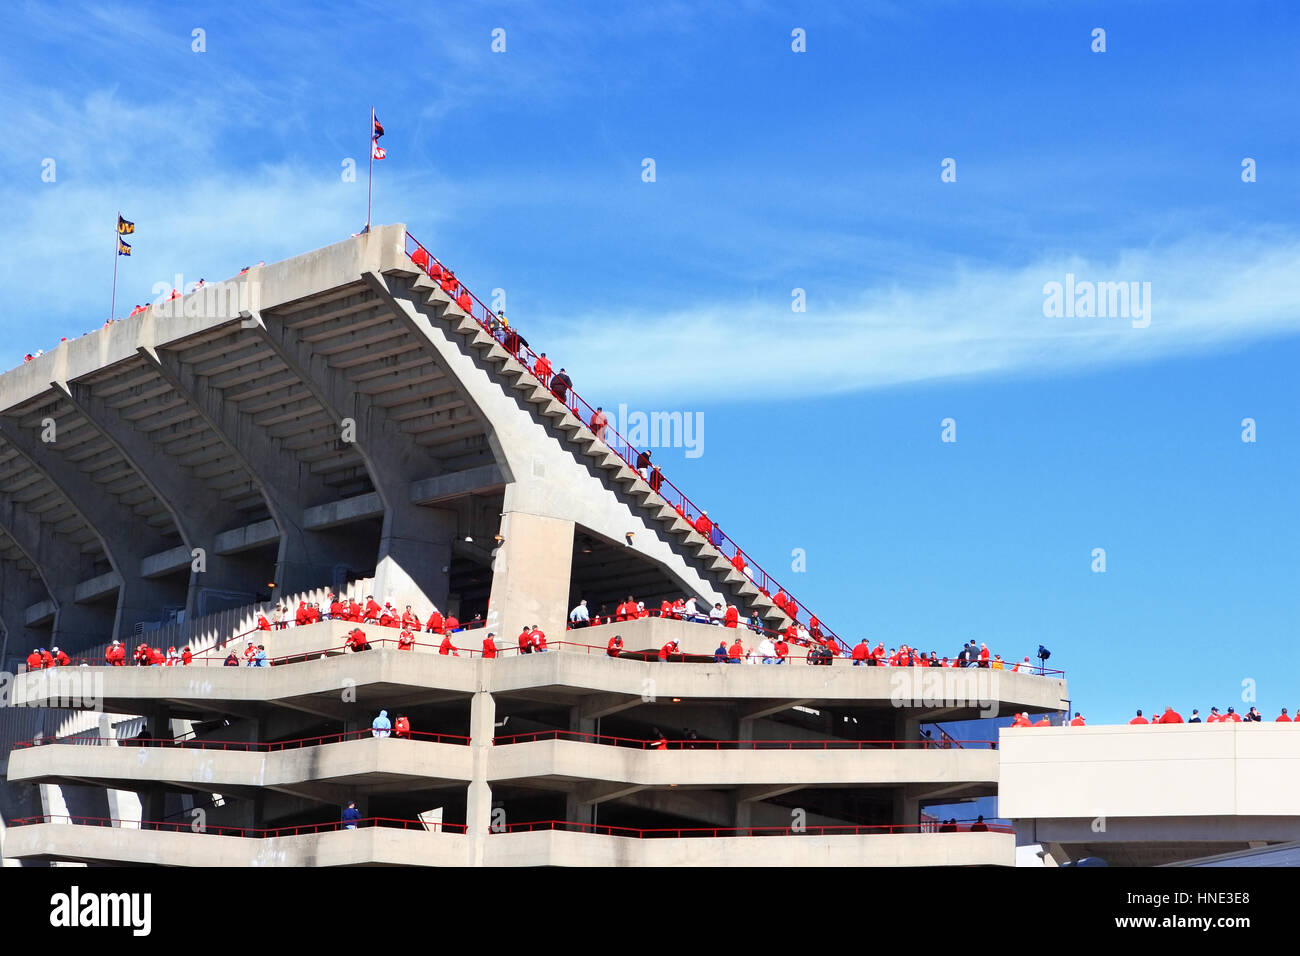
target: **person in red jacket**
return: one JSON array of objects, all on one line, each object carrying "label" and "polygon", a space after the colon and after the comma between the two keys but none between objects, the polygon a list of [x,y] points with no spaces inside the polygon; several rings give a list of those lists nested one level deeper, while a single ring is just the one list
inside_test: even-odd
[{"label": "person in red jacket", "polygon": [[58,647],[54,646],[51,651],[54,662],[54,666],[66,666],[70,664],[70,657]]},{"label": "person in red jacket", "polygon": [[986,644],[981,643],[981,649],[979,653],[979,667],[983,668],[987,668],[990,666],[989,662],[990,654]]},{"label": "person in red jacket", "polygon": [[418,617],[413,611],[411,606],[407,605],[401,619],[402,626],[406,629],[415,632],[420,630],[420,622]]},{"label": "person in red jacket", "polygon": [[188,645],[183,648],[181,655],[181,660],[182,666],[187,666],[191,664],[193,657],[191,649]]},{"label": "person in red jacket", "polygon": [[669,641],[660,648],[658,656],[661,662],[665,662],[669,660],[670,655],[680,652],[678,642],[674,641]]},{"label": "person in red jacket", "polygon": [[779,609],[789,615],[788,606],[790,599],[789,595],[781,588],[773,599],[774,602]]},{"label": "person in red jacket", "polygon": [[789,645],[782,636],[778,635],[774,647],[777,657],[776,664],[783,664],[787,663],[789,652]]},{"label": "person in red jacket", "polygon": [[377,623],[381,613],[382,609],[373,596],[368,596],[363,610],[362,619],[364,623]]},{"label": "person in red jacket", "polygon": [[1140,709],[1136,711],[1136,716],[1128,722],[1130,725],[1141,724],[1148,724],[1149,722],[1143,715]]},{"label": "person in red jacket", "polygon": [[730,658],[730,662],[735,663],[742,663],[745,656],[745,649],[739,635],[738,635],[729,649]]},{"label": "person in red jacket", "polygon": [[151,666],[158,666],[163,664],[166,659],[165,655],[160,648],[149,648],[149,662]]},{"label": "person in red jacket", "polygon": [[620,635],[614,635],[609,641],[607,647],[607,656],[614,658],[619,657],[623,647],[623,641]]},{"label": "person in red jacket", "polygon": [[347,633],[346,646],[354,653],[371,650],[371,649],[365,634],[360,628],[355,628]]},{"label": "person in red jacket", "polygon": [[518,653],[522,655],[531,653],[532,649],[531,630],[526,624],[518,637]]},{"label": "person in red jacket", "polygon": [[398,627],[400,622],[390,604],[386,603],[380,613],[379,620],[379,625],[383,627]]},{"label": "person in red jacket", "polygon": [[125,652],[119,640],[114,640],[112,644],[106,650],[105,655],[106,663],[111,666],[124,666],[125,658]]},{"label": "person in red jacket", "polygon": [[661,601],[661,605],[659,611],[659,616],[664,619],[671,619],[673,616],[673,604],[665,598]]},{"label": "person in red jacket", "polygon": [[549,386],[550,377],[552,373],[552,366],[544,351],[536,361],[534,368],[535,375],[541,382],[545,386]]},{"label": "person in red jacket", "polygon": [[544,633],[538,626],[533,626],[530,632],[530,641],[534,652],[538,653],[547,651],[547,641]]},{"label": "person in red jacket", "polygon": [[413,651],[414,639],[413,635],[408,629],[404,629],[399,633],[398,650],[405,651]]},{"label": "person in red jacket", "polygon": [[1283,707],[1280,714],[1275,720],[1275,722],[1292,722],[1292,718],[1288,716],[1287,708]]},{"label": "person in red jacket", "polygon": [[1044,714],[1040,719],[1031,725],[1035,727],[1048,727],[1052,725],[1048,715]]},{"label": "person in red jacket", "polygon": [[1085,726],[1085,721],[1079,712],[1076,712],[1073,719],[1070,722],[1070,726]]},{"label": "person in red jacket", "polygon": [[1241,716],[1237,713],[1233,707],[1229,707],[1221,719],[1224,722],[1242,722]]},{"label": "person in red jacket", "polygon": [[294,618],[295,626],[305,626],[309,620],[309,605],[305,602],[301,602],[296,609]]},{"label": "person in red jacket", "polygon": [[494,633],[488,633],[483,640],[483,644],[482,655],[484,659],[495,659],[498,655],[498,650],[494,641]]},{"label": "person in red jacket", "polygon": [[425,629],[427,633],[444,633],[444,627],[445,627],[443,615],[435,608],[429,617]]},{"label": "person in red jacket", "polygon": [[458,650],[452,643],[450,635],[445,635],[440,645],[438,654],[445,656],[449,655],[454,656],[459,656]]},{"label": "person in red jacket", "polygon": [[1015,715],[1011,726],[1014,727],[1029,727],[1031,724],[1026,711]]},{"label": "person in red jacket", "polygon": [[1167,706],[1164,713],[1160,717],[1157,722],[1163,724],[1183,723],[1183,719],[1180,714],[1173,710],[1171,706]]},{"label": "person in red jacket", "polygon": [[746,562],[742,553],[737,549],[736,553],[731,560],[731,564],[735,569],[743,574],[746,572]]},{"label": "person in red jacket", "polygon": [[259,613],[256,626],[257,630],[266,631],[271,631],[271,625],[264,613]]},{"label": "person in red jacket", "polygon": [[39,649],[34,649],[32,653],[26,658],[26,666],[29,671],[42,669],[42,655]]},{"label": "person in red jacket", "polygon": [[724,626],[728,628],[735,629],[738,624],[738,610],[733,606],[728,604],[724,616]]},{"label": "person in red jacket", "polygon": [[449,614],[444,617],[444,633],[450,633],[456,630],[460,627],[460,621],[453,615]]},{"label": "person in red jacket", "polygon": [[409,719],[403,715],[397,717],[394,723],[393,732],[394,739],[400,738],[411,739],[411,732]]},{"label": "person in red jacket", "polygon": [[703,511],[695,523],[696,530],[707,540],[711,540],[711,533],[713,528],[713,524],[707,515],[707,511]]}]

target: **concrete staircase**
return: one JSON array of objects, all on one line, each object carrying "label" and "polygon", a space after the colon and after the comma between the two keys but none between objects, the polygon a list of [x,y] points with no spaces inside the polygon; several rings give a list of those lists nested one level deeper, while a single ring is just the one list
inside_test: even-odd
[{"label": "concrete staircase", "polygon": [[530,370],[469,315],[432,279],[411,261],[409,271],[403,273],[412,291],[422,299],[429,314],[450,333],[462,337],[495,371],[493,375],[502,387],[519,393],[540,418],[550,419],[556,429],[567,435],[569,449],[575,456],[593,463],[636,500],[639,513],[662,525],[667,533],[679,540],[708,578],[714,580],[746,617],[755,609],[768,628],[781,629],[793,622],[749,576],[740,572],[630,465],[591,430],[573,410],[557,399]]}]

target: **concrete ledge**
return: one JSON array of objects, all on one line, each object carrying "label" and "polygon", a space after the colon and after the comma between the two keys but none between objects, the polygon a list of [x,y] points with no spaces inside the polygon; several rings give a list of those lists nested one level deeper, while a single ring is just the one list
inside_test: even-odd
[{"label": "concrete ledge", "polygon": [[384,508],[378,493],[373,492],[308,508],[303,511],[304,528],[315,531],[331,528],[384,515]]},{"label": "concrete ledge", "polygon": [[493,834],[487,838],[483,863],[490,866],[716,866],[721,859],[729,866],[889,866],[1014,865],[1015,838],[1013,833],[887,834],[868,836],[824,836],[804,835],[743,837],[653,838],[646,839],[560,831]]},{"label": "concrete ledge", "polygon": [[28,606],[24,612],[24,624],[29,627],[47,623],[53,620],[57,612],[57,607],[52,600],[47,599]]},{"label": "concrete ledge", "polygon": [[171,549],[144,557],[140,564],[140,576],[146,578],[156,578],[183,569],[188,569],[191,565],[193,558],[191,549],[182,544]]},{"label": "concrete ledge", "polygon": [[78,603],[87,603],[116,592],[120,588],[121,579],[116,571],[112,571],[79,583],[76,587],[74,593],[74,600]]},{"label": "concrete ledge", "polygon": [[266,519],[250,525],[218,534],[214,541],[214,549],[218,555],[232,554],[273,543],[278,542],[280,537],[279,529],[273,520]]}]

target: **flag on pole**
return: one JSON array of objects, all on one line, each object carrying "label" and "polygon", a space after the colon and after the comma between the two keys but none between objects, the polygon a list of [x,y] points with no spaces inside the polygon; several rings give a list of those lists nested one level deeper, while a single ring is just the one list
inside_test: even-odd
[{"label": "flag on pole", "polygon": [[119,235],[132,234],[135,230],[135,223],[125,220],[119,213],[118,218],[117,231]]},{"label": "flag on pole", "polygon": [[117,254],[120,256],[130,256],[132,247],[128,243],[118,238],[118,247]]},{"label": "flag on pole", "polygon": [[381,123],[373,115],[372,110],[373,133],[372,131],[372,158],[376,160],[382,160],[386,158],[386,150],[378,144],[379,138],[383,136],[385,131]]}]

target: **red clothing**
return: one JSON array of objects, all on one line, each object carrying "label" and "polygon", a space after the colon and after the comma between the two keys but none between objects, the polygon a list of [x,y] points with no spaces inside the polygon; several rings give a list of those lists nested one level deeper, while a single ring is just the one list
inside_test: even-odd
[{"label": "red clothing", "polygon": [[787,613],[787,606],[790,600],[789,595],[782,589],[780,589],[774,598],[774,602],[778,608]]},{"label": "red clothing", "polygon": [[487,636],[483,642],[483,657],[486,659],[494,659],[498,653],[496,645],[491,636]]},{"label": "red clothing", "polygon": [[785,640],[778,637],[778,638],[774,646],[778,658],[784,659],[789,655],[789,647]]},{"label": "red clothing", "polygon": [[380,614],[379,621],[379,625],[385,627],[398,627],[398,620],[391,614],[387,611],[385,611]]},{"label": "red clothing", "polygon": [[347,611],[346,605],[336,600],[329,605],[329,611],[331,619],[344,619],[346,615]]},{"label": "red clothing", "polygon": [[304,605],[299,605],[295,615],[295,625],[302,626],[310,623],[310,609]]},{"label": "red clothing", "polygon": [[451,641],[450,636],[444,636],[439,649],[439,654],[445,656],[451,654],[455,654],[457,650]]},{"label": "red clothing", "polygon": [[257,630],[270,631],[271,629],[271,625],[265,615],[259,615],[257,619]]},{"label": "red clothing", "polygon": [[398,738],[404,737],[410,740],[410,723],[408,718],[404,716],[399,716],[394,724],[394,736]]},{"label": "red clothing", "polygon": [[1235,722],[1242,722],[1242,718],[1238,713],[1233,712],[1223,716],[1221,719],[1224,721]]},{"label": "red clothing", "polygon": [[526,627],[520,634],[518,638],[518,649],[521,654],[531,653],[532,644],[531,634]]},{"label": "red clothing", "polygon": [[618,657],[623,645],[620,637],[616,636],[610,639],[607,646],[607,655],[611,657]]},{"label": "red clothing", "polygon": [[1051,726],[1050,720],[1046,715],[1038,721],[1031,725],[1037,727],[1042,727]]},{"label": "red clothing", "polygon": [[735,629],[738,623],[738,610],[733,606],[728,606],[724,615],[724,627]]},{"label": "red clothing", "polygon": [[1146,725],[1150,722],[1144,717],[1138,716],[1129,721],[1129,725],[1140,724]]},{"label": "red clothing", "polygon": [[1081,717],[1077,716],[1070,721],[1070,726],[1085,726],[1085,720]]},{"label": "red clothing", "polygon": [[1158,719],[1158,723],[1165,724],[1180,723],[1184,722],[1182,716],[1170,708],[1165,711],[1163,715]]},{"label": "red clothing", "polygon": [[1013,720],[1012,727],[1026,727],[1031,726],[1031,723],[1026,715],[1022,714],[1016,714]]},{"label": "red clothing", "polygon": [[731,561],[731,563],[734,568],[743,574],[746,568],[746,563],[742,554],[738,550]]},{"label": "red clothing", "polygon": [[702,514],[697,520],[695,524],[696,530],[707,539],[710,539],[711,532],[713,528],[713,524],[707,516]]},{"label": "red clothing", "polygon": [[364,618],[367,620],[378,620],[382,610],[381,606],[372,598],[367,601],[364,610]]},{"label": "red clothing", "polygon": [[869,656],[870,652],[865,643],[860,643],[853,648],[852,657],[855,662],[865,660]]},{"label": "red clothing", "polygon": [[70,659],[66,652],[60,650],[54,658],[56,666],[66,666],[70,663]]},{"label": "red clothing", "polygon": [[444,624],[446,632],[449,633],[459,627],[459,620],[453,615],[447,615],[444,619]]},{"label": "red clothing", "polygon": [[426,624],[426,630],[436,633],[444,633],[444,620],[442,614],[435,609],[430,616]]},{"label": "red clothing", "polygon": [[355,623],[361,623],[362,619],[362,607],[356,600],[349,600],[348,613],[349,620]]},{"label": "red clothing", "polygon": [[548,384],[552,369],[549,359],[540,356],[536,361],[534,370],[536,375],[544,385]]},{"label": "red clothing", "polygon": [[729,652],[730,658],[738,660],[743,659],[744,655],[744,648],[741,641],[738,637],[730,648]]},{"label": "red clothing", "polygon": [[1206,719],[1206,723],[1214,723],[1221,722],[1223,718],[1218,714],[1211,713]]},{"label": "red clothing", "polygon": [[192,662],[193,656],[192,652],[187,647],[181,655],[182,664],[187,666]]},{"label": "red clothing", "polygon": [[530,641],[535,651],[545,651],[547,647],[547,643],[545,635],[539,628],[534,628],[530,634]]},{"label": "red clothing", "polygon": [[603,431],[608,425],[607,417],[603,411],[598,411],[593,414],[590,421],[590,430],[598,437],[603,437]]},{"label": "red clothing", "polygon": [[678,652],[678,646],[676,642],[671,641],[662,646],[659,652],[659,657],[660,661],[667,661],[670,654]]},{"label": "red clothing", "polygon": [[472,303],[471,298],[467,291],[464,291],[456,300],[457,305],[466,313],[468,314],[472,313]]},{"label": "red clothing", "polygon": [[399,635],[398,650],[410,651],[413,650],[414,638],[409,630],[402,630]]},{"label": "red clothing", "polygon": [[1292,719],[1288,715],[1284,713],[1276,718],[1275,722],[1292,722]]},{"label": "red clothing", "polygon": [[32,670],[41,669],[42,665],[42,657],[40,653],[35,651],[27,657],[27,666],[28,670]]},{"label": "red clothing", "polygon": [[416,631],[420,630],[420,622],[418,616],[409,610],[403,613],[401,621],[403,628],[412,631]]},{"label": "red clothing", "polygon": [[150,648],[149,653],[149,661],[151,665],[158,665],[163,663],[165,659],[165,656],[161,650],[157,648]]}]

